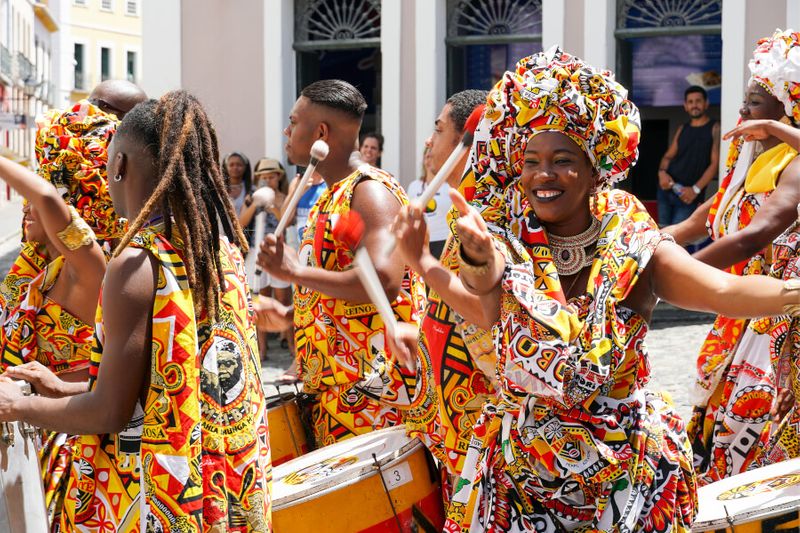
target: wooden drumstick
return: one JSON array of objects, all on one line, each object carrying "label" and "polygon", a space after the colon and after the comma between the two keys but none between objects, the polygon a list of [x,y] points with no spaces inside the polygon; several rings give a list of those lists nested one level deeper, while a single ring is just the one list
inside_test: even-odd
[{"label": "wooden drumstick", "polygon": [[326,158],[329,152],[329,145],[324,141],[320,139],[313,143],[310,153],[310,161],[299,183],[283,208],[283,213],[275,231],[276,237],[282,235],[288,224],[289,220],[289,214],[295,213],[295,209],[300,199],[305,192],[306,185],[310,180],[315,170],[318,163]]},{"label": "wooden drumstick", "polygon": [[[261,208],[255,217],[254,248],[255,248],[253,253],[257,253],[258,247],[264,238],[264,234],[266,221],[266,210],[274,206],[275,193],[271,188],[264,186],[256,190],[252,196],[252,201]],[[252,291],[257,295],[261,289],[260,280],[262,269],[256,265],[255,274],[253,281]]]},{"label": "wooden drumstick", "polygon": [[[473,140],[475,130],[482,116],[486,106],[483,104],[476,107],[469,116],[465,123],[463,136],[461,141],[453,151],[431,181],[425,188],[421,196],[415,200],[411,200],[411,202],[423,208],[428,204],[450,175],[456,164],[465,153],[470,150]],[[387,255],[391,254],[396,246],[396,238],[392,235],[383,252]]]}]

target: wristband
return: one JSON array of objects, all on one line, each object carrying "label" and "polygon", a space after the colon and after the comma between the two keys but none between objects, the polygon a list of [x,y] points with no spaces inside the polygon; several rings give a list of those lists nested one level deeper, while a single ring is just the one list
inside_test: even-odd
[{"label": "wristband", "polygon": [[[800,278],[792,278],[784,281],[783,286],[784,290],[791,292],[800,291]],[[783,313],[787,315],[794,316],[800,316],[800,298],[798,303],[788,304],[784,305],[783,309]]]},{"label": "wristband", "polygon": [[702,188],[701,190],[696,184],[694,185],[692,185],[692,189],[696,195],[698,195],[702,192]]},{"label": "wristband", "polygon": [[463,253],[463,247],[459,244],[457,256],[459,263],[459,268],[460,272],[463,272],[477,276],[481,276],[486,275],[489,271],[489,261],[482,264],[475,264],[465,257]]}]

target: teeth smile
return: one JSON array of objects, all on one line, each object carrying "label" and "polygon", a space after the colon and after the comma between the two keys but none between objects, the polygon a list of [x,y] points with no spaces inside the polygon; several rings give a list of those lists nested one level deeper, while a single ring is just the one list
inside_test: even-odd
[{"label": "teeth smile", "polygon": [[538,198],[552,198],[558,196],[563,193],[560,192],[562,191],[548,190],[540,190],[535,192],[535,193]]}]

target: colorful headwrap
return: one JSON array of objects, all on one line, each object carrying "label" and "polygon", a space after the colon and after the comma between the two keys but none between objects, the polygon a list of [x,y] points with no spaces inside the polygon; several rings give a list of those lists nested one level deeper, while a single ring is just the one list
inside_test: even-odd
[{"label": "colorful headwrap", "polygon": [[477,182],[492,173],[501,184],[505,185],[519,177],[522,169],[525,149],[529,138],[543,131],[559,131],[567,135],[586,152],[598,173],[598,189],[605,189],[623,178],[638,156],[640,121],[638,109],[627,97],[627,90],[614,80],[612,72],[596,69],[555,46],[546,51],[524,58],[517,63],[515,71],[506,72],[490,93],[484,116],[476,131],[471,162]]},{"label": "colorful headwrap", "polygon": [[74,206],[83,219],[92,227],[98,239],[108,239],[120,236],[124,233],[124,220],[116,216],[108,190],[106,167],[108,155],[107,148],[119,122],[114,116],[105,113],[87,101],[81,101],[64,111],[55,110],[50,112],[39,122],[35,145],[36,156],[39,167],[38,173],[57,188],[67,203]]},{"label": "colorful headwrap", "polygon": [[[784,104],[784,112],[796,123],[800,123],[800,34],[791,30],[782,31],[777,29],[772,37],[766,37],[759,40],[749,63],[751,74],[750,82],[757,83]],[[712,236],[716,238],[720,236],[722,221],[718,213],[725,212],[730,201],[744,185],[747,173],[755,156],[754,142],[738,138],[729,144],[725,173],[710,209],[707,225]]]},{"label": "colorful headwrap", "polygon": [[760,84],[781,102],[784,106],[786,115],[792,118],[795,123],[800,123],[800,34],[790,29],[783,31],[777,29],[771,37],[760,39],[749,63],[751,74],[750,80]]}]

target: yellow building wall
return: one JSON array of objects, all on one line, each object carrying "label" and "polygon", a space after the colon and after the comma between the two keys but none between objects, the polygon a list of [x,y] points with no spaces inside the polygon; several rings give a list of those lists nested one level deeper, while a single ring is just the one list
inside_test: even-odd
[{"label": "yellow building wall", "polygon": [[85,0],[85,6],[76,5],[74,0],[70,8],[69,29],[73,43],[84,44],[84,80],[82,88],[74,87],[70,100],[76,101],[87,96],[96,85],[101,82],[101,47],[111,48],[110,79],[127,79],[127,51],[136,52],[135,82],[141,77],[142,46],[141,42],[142,26],[142,0],[138,2],[138,15],[127,15],[126,10],[127,0],[112,0],[112,11],[101,9],[101,0]]}]

